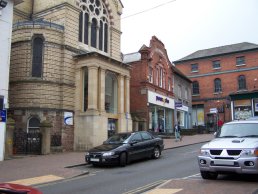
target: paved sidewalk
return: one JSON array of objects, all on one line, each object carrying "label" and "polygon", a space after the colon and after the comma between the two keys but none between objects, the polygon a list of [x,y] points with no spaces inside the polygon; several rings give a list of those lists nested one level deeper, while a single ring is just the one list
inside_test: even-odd
[{"label": "paved sidewalk", "polygon": [[[13,159],[7,160],[0,162],[0,182],[12,182],[20,184],[28,185],[32,185],[50,182],[58,180],[65,179],[77,176],[87,173],[77,168],[66,168],[70,166],[81,165],[85,165],[84,156],[85,152],[67,152],[63,153],[54,154],[46,155],[35,156],[17,157]],[[182,142],[176,142],[175,139],[164,139],[165,149],[171,149],[177,147],[208,141],[213,138],[213,134],[197,134],[199,135],[187,136],[183,136]]]}]

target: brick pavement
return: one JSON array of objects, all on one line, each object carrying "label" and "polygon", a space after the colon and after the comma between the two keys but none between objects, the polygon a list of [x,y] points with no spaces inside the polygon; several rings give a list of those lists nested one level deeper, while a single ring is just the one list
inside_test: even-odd
[{"label": "brick pavement", "polygon": [[[11,182],[15,181],[17,183],[29,185],[39,184],[45,182],[49,182],[57,180],[71,178],[83,174],[88,173],[75,168],[65,168],[69,166],[80,165],[85,164],[84,159],[84,152],[67,152],[63,153],[54,154],[46,155],[34,156],[16,157],[12,159],[0,162],[0,182]],[[164,139],[165,149],[169,149],[182,146],[208,141],[213,138],[213,134],[200,134],[198,135],[188,136],[184,136],[182,142],[176,142],[175,139]]]}]

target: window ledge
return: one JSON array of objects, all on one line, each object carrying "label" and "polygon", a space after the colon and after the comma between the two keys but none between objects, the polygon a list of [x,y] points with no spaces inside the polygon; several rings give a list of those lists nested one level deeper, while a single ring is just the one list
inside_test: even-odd
[{"label": "window ledge", "polygon": [[195,71],[191,71],[191,73],[198,73],[200,71],[196,70]]},{"label": "window ledge", "polygon": [[237,92],[238,93],[245,92],[249,90],[247,89],[238,89]]},{"label": "window ledge", "polygon": [[236,64],[237,67],[244,66],[246,66],[246,64]]},{"label": "window ledge", "polygon": [[215,92],[212,94],[217,95],[223,94],[222,93],[222,91],[218,92]]}]

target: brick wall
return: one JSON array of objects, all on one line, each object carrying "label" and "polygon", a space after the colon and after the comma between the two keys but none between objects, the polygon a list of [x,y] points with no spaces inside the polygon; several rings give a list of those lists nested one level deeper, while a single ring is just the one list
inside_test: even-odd
[{"label": "brick wall", "polygon": [[[223,106],[229,106],[229,100],[225,99],[228,98],[230,93],[235,93],[239,91],[238,86],[238,78],[240,75],[244,75],[246,79],[246,85],[248,91],[252,91],[254,87],[254,79],[258,77],[258,51],[252,51],[248,52],[243,52],[232,54],[223,55],[214,57],[209,57],[202,59],[195,59],[183,62],[176,63],[176,67],[180,70],[193,81],[199,81],[199,95],[193,95],[193,104],[204,104],[205,109],[205,113],[209,112],[211,108],[219,107]],[[214,93],[214,80],[217,78],[221,79],[222,93]],[[224,118],[226,122],[231,120],[230,112],[230,108],[225,108],[225,114],[220,112],[220,117]],[[237,66],[236,63],[236,58],[241,56],[245,56],[245,65]],[[213,69],[212,62],[216,60],[220,60],[221,68],[217,69]],[[194,63],[198,63],[198,72],[191,72],[191,64],[196,64]]]}]

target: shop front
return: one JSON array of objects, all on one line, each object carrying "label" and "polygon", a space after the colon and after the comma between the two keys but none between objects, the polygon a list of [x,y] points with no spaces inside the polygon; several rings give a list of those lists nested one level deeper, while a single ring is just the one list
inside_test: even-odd
[{"label": "shop front", "polygon": [[149,125],[149,130],[156,132],[168,133],[172,133],[174,124],[173,120],[174,116],[174,99],[161,95],[155,92],[149,91],[148,90],[148,95],[149,115],[149,122],[148,127]]},{"label": "shop front", "polygon": [[205,126],[204,117],[204,105],[202,104],[195,104],[197,105],[192,105],[192,125],[195,127],[201,126]]},{"label": "shop front", "polygon": [[258,91],[252,91],[254,92],[249,92],[236,94],[232,94],[230,95],[231,99],[231,108],[232,120],[244,120],[249,118],[253,116],[258,116]]},{"label": "shop front", "polygon": [[177,120],[180,124],[181,128],[188,129],[186,128],[190,128],[192,127],[191,122],[191,115],[190,108],[184,105],[181,106],[183,107],[179,107],[175,110],[177,110]]}]

